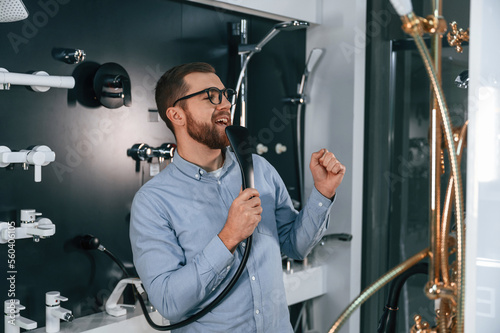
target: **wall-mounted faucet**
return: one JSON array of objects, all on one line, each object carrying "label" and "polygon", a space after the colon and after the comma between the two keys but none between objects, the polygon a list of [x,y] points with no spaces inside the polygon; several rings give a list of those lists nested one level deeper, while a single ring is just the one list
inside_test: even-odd
[{"label": "wall-mounted faucet", "polygon": [[47,238],[55,234],[55,226],[49,218],[36,218],[42,214],[33,209],[22,209],[20,215],[20,227],[15,228],[15,222],[0,222],[0,244],[3,244],[15,240],[13,239],[33,238],[33,242],[39,242],[40,239]]},{"label": "wall-mounted faucet", "polygon": [[140,161],[146,161],[151,162],[152,158],[158,158],[158,162],[161,163],[166,159],[172,159],[176,146],[175,144],[171,143],[164,143],[159,147],[155,148],[148,145],[144,143],[139,144],[134,144],[131,148],[127,149],[127,156],[133,158],[136,162],[136,172],[140,172]]},{"label": "wall-mounted faucet", "polygon": [[84,50],[80,49],[58,48],[54,48],[52,51],[52,56],[57,60],[64,62],[68,64],[77,64],[84,61],[86,56],[86,54]]},{"label": "wall-mounted faucet", "polygon": [[59,302],[67,301],[68,298],[61,296],[60,292],[56,291],[46,292],[46,332],[53,333],[60,331],[60,320],[63,320],[67,322],[71,322],[74,318],[72,311],[61,307]]},{"label": "wall-mounted faucet", "polygon": [[12,152],[8,147],[4,146],[0,146],[0,167],[6,167],[13,163],[22,163],[24,171],[28,169],[28,165],[35,165],[35,182],[41,182],[41,167],[47,165],[55,160],[55,153],[48,147],[44,145],[39,145],[30,149],[22,150],[18,152]]},{"label": "wall-mounted faucet", "polygon": [[19,333],[21,328],[28,330],[31,330],[37,328],[37,323],[29,319],[20,316],[20,311],[25,309],[25,306],[21,305],[19,299],[9,299],[4,302],[5,326],[5,333]]}]

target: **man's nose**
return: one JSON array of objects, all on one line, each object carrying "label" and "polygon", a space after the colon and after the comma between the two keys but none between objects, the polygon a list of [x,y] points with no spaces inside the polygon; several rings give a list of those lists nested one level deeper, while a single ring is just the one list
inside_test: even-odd
[{"label": "man's nose", "polygon": [[217,109],[222,110],[226,110],[230,109],[231,105],[231,102],[224,96],[223,95],[221,103],[218,106],[217,104]]}]

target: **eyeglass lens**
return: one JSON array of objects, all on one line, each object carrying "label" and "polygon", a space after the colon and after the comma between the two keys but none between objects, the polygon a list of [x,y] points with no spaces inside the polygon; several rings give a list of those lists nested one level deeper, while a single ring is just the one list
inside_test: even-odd
[{"label": "eyeglass lens", "polygon": [[228,89],[220,90],[216,88],[211,88],[207,91],[209,99],[212,103],[217,105],[221,103],[222,101],[222,95],[224,94],[225,97],[231,102],[234,95],[235,95],[235,91],[231,89]]}]

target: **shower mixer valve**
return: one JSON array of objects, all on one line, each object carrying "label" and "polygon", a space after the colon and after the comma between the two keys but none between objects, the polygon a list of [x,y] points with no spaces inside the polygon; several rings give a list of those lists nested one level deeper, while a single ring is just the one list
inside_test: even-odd
[{"label": "shower mixer valve", "polygon": [[4,146],[0,146],[0,167],[4,168],[8,166],[12,163],[23,163],[23,169],[27,170],[29,165],[34,165],[35,169],[34,174],[34,178],[35,182],[41,182],[41,167],[46,166],[51,162],[55,161],[55,153],[48,147],[44,145],[38,145],[29,150],[28,149],[17,152],[12,152],[8,147]]},{"label": "shower mixer valve", "polygon": [[6,243],[13,239],[33,238],[33,242],[39,242],[40,239],[47,238],[55,234],[55,226],[49,218],[36,218],[42,214],[33,209],[22,209],[20,215],[20,221],[21,219],[20,227],[15,227],[15,222],[0,222],[0,244]]},{"label": "shower mixer valve", "polygon": [[164,143],[159,147],[155,148],[148,145],[144,143],[134,144],[131,148],[127,149],[127,155],[136,161],[136,172],[140,172],[140,161],[146,161],[151,162],[153,158],[158,158],[158,162],[161,163],[165,160],[173,158],[174,152],[176,148],[176,144],[172,143]]}]

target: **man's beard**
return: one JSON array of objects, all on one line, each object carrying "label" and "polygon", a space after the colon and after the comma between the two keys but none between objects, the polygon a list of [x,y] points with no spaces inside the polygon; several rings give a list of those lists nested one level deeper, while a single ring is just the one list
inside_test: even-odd
[{"label": "man's beard", "polygon": [[200,143],[205,145],[211,149],[224,149],[230,144],[228,139],[226,135],[219,132],[218,126],[213,123],[208,124],[204,123],[198,122],[192,117],[189,111],[185,110],[186,117],[187,123],[187,130],[189,135],[196,141]]}]

